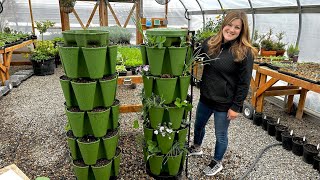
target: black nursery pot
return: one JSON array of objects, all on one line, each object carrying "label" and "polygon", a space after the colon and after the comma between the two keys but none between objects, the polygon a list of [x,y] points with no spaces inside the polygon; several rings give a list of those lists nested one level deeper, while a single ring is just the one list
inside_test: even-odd
[{"label": "black nursery pot", "polygon": [[288,130],[288,127],[283,125],[277,124],[275,127],[275,132],[276,130],[275,135],[277,141],[282,142],[282,140],[281,133]]},{"label": "black nursery pot", "polygon": [[282,147],[287,150],[291,151],[292,149],[292,135],[289,135],[291,134],[287,131],[285,131],[281,133],[282,141]]},{"label": "black nursery pot", "polygon": [[311,144],[305,144],[303,147],[303,161],[304,161],[309,164],[313,164],[314,156],[317,156],[319,152],[320,151],[318,151],[316,146]]},{"label": "black nursery pot", "polygon": [[319,171],[320,172],[319,166],[320,162],[320,157],[318,156],[314,156],[313,159],[313,168]]},{"label": "black nursery pot", "polygon": [[278,124],[274,121],[276,120],[268,120],[267,123],[267,130],[269,135],[271,136],[275,136],[276,133],[275,126]]},{"label": "black nursery pot", "polygon": [[306,141],[303,141],[303,138],[299,137],[293,137],[292,140],[293,144],[292,142],[292,150],[293,154],[297,155],[298,156],[302,156],[303,154],[303,145],[306,144]]},{"label": "black nursery pot", "polygon": [[267,122],[268,120],[272,120],[275,121],[275,119],[274,118],[270,116],[266,116],[265,118],[262,118],[262,122],[261,126],[263,130],[267,131]]},{"label": "black nursery pot", "polygon": [[253,124],[259,126],[262,124],[262,113],[257,112],[253,114]]}]

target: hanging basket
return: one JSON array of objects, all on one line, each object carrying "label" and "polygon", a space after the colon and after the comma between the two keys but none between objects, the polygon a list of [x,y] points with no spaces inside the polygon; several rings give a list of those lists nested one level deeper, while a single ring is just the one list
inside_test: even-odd
[{"label": "hanging basket", "polygon": [[60,7],[61,11],[63,11],[65,13],[69,13],[73,12],[74,8],[75,7],[67,6],[62,6]]}]

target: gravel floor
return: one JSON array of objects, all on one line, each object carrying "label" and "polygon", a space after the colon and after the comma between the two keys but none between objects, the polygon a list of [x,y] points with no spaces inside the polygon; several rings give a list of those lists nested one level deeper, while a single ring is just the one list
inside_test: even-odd
[{"label": "gravel floor", "polygon": [[[10,94],[0,99],[0,168],[14,163],[31,179],[40,176],[47,176],[53,179],[75,179],[70,164],[64,127],[66,123],[66,117],[64,113],[64,99],[58,78],[63,74],[61,68],[57,68],[54,75],[46,76],[33,76],[11,91]],[[203,147],[205,154],[201,157],[189,157],[188,172],[190,179],[236,179],[241,177],[254,160],[260,150],[269,145],[277,142],[274,137],[269,136],[260,126],[253,125],[251,120],[248,120],[241,115],[238,119],[231,123],[229,131],[229,146],[223,162],[224,168],[219,174],[213,177],[205,177],[201,171],[205,165],[209,163],[213,152],[214,140],[213,120],[209,121]],[[247,178],[248,179],[320,179],[320,174],[309,165],[302,161],[302,157],[298,157],[285,150],[279,145],[268,150],[261,158]],[[142,128],[132,129],[133,121],[140,117],[140,113],[120,114],[121,132],[120,146],[123,151],[122,155],[119,179],[152,179],[146,174],[144,165],[141,144]],[[306,136],[307,140],[313,144],[319,143],[320,131],[320,121],[314,122],[304,118],[300,121],[286,114],[279,108],[266,102],[265,109],[265,114],[281,118],[281,123],[289,126],[298,136]],[[131,89],[127,86],[119,85],[117,97],[122,104],[140,104],[139,94],[143,85],[138,85],[136,89]],[[197,104],[199,91],[194,87],[194,104]],[[184,172],[180,179],[187,179]],[[194,121],[195,109],[194,107],[192,122]],[[193,133],[191,131],[191,143]]]}]

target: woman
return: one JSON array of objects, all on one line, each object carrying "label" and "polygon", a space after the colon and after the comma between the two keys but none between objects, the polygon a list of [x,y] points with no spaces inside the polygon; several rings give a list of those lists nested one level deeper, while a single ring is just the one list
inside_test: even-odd
[{"label": "woman", "polygon": [[200,84],[200,99],[197,108],[194,132],[194,143],[189,150],[191,155],[202,155],[201,145],[205,134],[205,127],[211,115],[214,114],[214,123],[216,140],[215,151],[213,158],[210,164],[203,170],[206,175],[212,176],[221,171],[223,167],[221,162],[228,146],[228,129],[230,121],[235,119],[242,110],[243,103],[247,95],[250,84],[250,80],[253,66],[253,59],[257,52],[250,44],[249,30],[247,18],[246,14],[241,11],[231,11],[225,16],[220,29],[216,36],[210,37],[203,42],[200,53],[206,53],[212,59],[217,58],[204,66],[202,78]]}]

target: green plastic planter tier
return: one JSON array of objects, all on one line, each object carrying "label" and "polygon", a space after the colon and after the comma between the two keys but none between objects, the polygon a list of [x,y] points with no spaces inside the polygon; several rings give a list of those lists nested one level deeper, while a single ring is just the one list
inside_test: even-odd
[{"label": "green plastic planter tier", "polygon": [[76,46],[80,47],[97,46],[101,47],[102,46],[107,46],[109,42],[108,40],[109,38],[109,33],[108,31],[96,30],[71,30],[67,31],[64,31],[62,32],[65,44],[67,45],[65,46]]},{"label": "green plastic planter tier", "polygon": [[110,137],[103,137],[102,139],[103,143],[106,156],[106,159],[110,160],[115,156],[117,145],[118,147],[119,136],[120,138],[119,133],[119,129],[117,129],[116,132],[116,134]]},{"label": "green plastic planter tier", "polygon": [[175,95],[175,91],[177,83],[178,78],[177,77],[173,78],[155,78],[156,80],[157,93],[155,93],[161,97],[163,97],[165,101],[164,104],[169,104],[173,102],[177,96]]},{"label": "green plastic planter tier", "polygon": [[157,36],[164,36],[166,37],[166,41],[164,42],[164,46],[167,47],[169,47],[173,45],[179,45],[181,41],[180,38],[181,37],[186,37],[188,32],[188,30],[187,29],[171,28],[155,28],[151,29],[147,29],[146,31],[146,35]]},{"label": "green plastic planter tier", "polygon": [[66,104],[67,107],[76,106],[78,106],[78,104],[75,97],[71,84],[70,79],[66,78],[65,80],[63,75],[62,77],[61,75],[60,80],[60,85],[61,85],[65,100]]},{"label": "green plastic planter tier", "polygon": [[181,76],[184,68],[187,51],[187,47],[168,47],[169,55],[170,59],[171,71],[172,75],[177,76]]},{"label": "green plastic planter tier", "polygon": [[75,164],[75,161],[72,162],[73,169],[78,180],[87,180],[91,179],[89,177],[89,167],[88,165],[84,166],[80,166]]},{"label": "green plastic planter tier", "polygon": [[112,161],[108,161],[108,163],[102,166],[94,166],[96,165],[91,166],[95,179],[96,180],[109,180],[111,175]]},{"label": "green plastic planter tier", "polygon": [[87,68],[88,68],[89,77],[92,79],[98,79],[103,77],[105,68],[107,48],[105,47],[91,48],[87,48],[83,47],[82,50]]},{"label": "green plastic planter tier", "polygon": [[91,142],[82,142],[78,139],[77,138],[77,142],[82,156],[85,164],[90,165],[95,165],[98,158],[98,154],[99,150],[100,139],[95,140],[97,141]]},{"label": "green plastic planter tier", "polygon": [[91,110],[94,108],[94,99],[95,95],[96,87],[97,82],[95,81],[90,82],[86,83],[83,83],[71,81],[71,84],[75,94],[80,110],[86,111]]},{"label": "green plastic planter tier", "polygon": [[110,108],[106,109],[105,110],[96,112],[97,111],[87,111],[88,117],[92,130],[94,136],[96,137],[100,137],[104,136],[109,128],[108,128],[110,116]]}]

